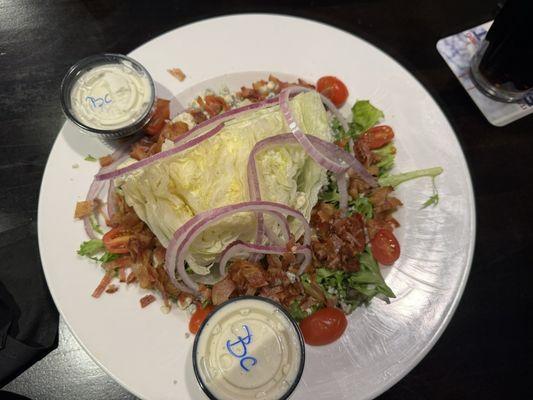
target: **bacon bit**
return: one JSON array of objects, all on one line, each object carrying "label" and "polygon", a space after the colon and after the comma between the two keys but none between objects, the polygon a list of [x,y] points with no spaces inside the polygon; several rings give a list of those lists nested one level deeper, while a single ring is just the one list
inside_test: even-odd
[{"label": "bacon bit", "polygon": [[196,99],[196,101],[198,104],[200,108],[200,109],[205,110],[206,106],[206,105],[203,98],[200,96],[199,95]]},{"label": "bacon bit", "polygon": [[137,279],[135,274],[132,270],[128,275],[126,279],[126,283],[129,285],[131,283],[135,282]]},{"label": "bacon bit", "polygon": [[200,297],[203,303],[204,302],[210,300],[211,300],[211,289],[206,286],[202,284],[199,284],[198,291],[200,295]]},{"label": "bacon bit", "polygon": [[217,305],[222,303],[229,299],[232,294],[235,290],[236,286],[229,276],[226,276],[224,279],[214,284],[212,291],[212,301],[213,305]]},{"label": "bacon bit", "polygon": [[247,88],[243,86],[238,94],[238,95],[244,99],[248,99],[252,102],[256,102],[262,100],[262,96],[256,90],[249,88]]},{"label": "bacon bit", "polygon": [[118,291],[119,289],[119,287],[118,286],[114,284],[110,284],[105,291],[106,293],[111,294],[112,294]]},{"label": "bacon bit", "polygon": [[349,181],[348,192],[351,197],[355,200],[361,194],[368,194],[370,191],[370,186],[354,173],[352,176],[350,169],[349,174],[350,176]]},{"label": "bacon bit", "polygon": [[111,155],[107,155],[99,158],[99,162],[102,168],[103,167],[108,166],[114,162],[113,157],[112,159]]},{"label": "bacon bit", "polygon": [[280,294],[282,293],[284,289],[280,286],[276,286],[276,287],[262,287],[259,293],[259,296],[268,298],[277,302],[281,302],[281,298]]},{"label": "bacon bit", "polygon": [[205,105],[205,109],[209,114],[212,117],[218,115],[222,110],[227,111],[229,108],[225,101],[222,97],[210,95],[209,95],[205,97],[206,104]]},{"label": "bacon bit", "polygon": [[275,87],[273,91],[275,94],[279,94],[281,90],[282,90],[288,86],[288,83],[280,80],[276,77],[272,75],[269,75],[269,81],[273,82],[275,85]]},{"label": "bacon bit", "polygon": [[317,237],[313,239],[311,245],[316,259],[330,269],[341,269],[349,271],[357,271],[360,267],[356,256],[364,250],[365,246],[365,240],[364,221],[361,215],[356,213],[349,217],[342,218],[339,211],[329,204],[320,203],[312,210],[311,223],[317,233]]},{"label": "bacon bit", "polygon": [[370,219],[366,221],[366,225],[368,233],[369,239],[371,240],[379,230],[384,229],[392,232],[395,228],[400,226],[397,220],[391,217],[387,217],[389,218],[383,220],[375,219]]},{"label": "bacon bit", "polygon": [[106,272],[99,284],[93,292],[91,297],[98,298],[99,298],[109,284],[111,283],[112,279],[112,275],[110,272]]},{"label": "bacon bit", "polygon": [[88,216],[92,214],[94,210],[95,203],[91,200],[86,200],[88,201],[80,201],[76,203],[76,210],[75,208],[74,218],[80,219]]},{"label": "bacon bit", "polygon": [[140,141],[134,144],[131,151],[129,155],[133,158],[139,161],[150,156],[150,150],[154,142],[154,138],[143,137]]},{"label": "bacon bit", "polygon": [[141,298],[140,301],[141,308],[145,308],[146,307],[150,304],[153,303],[156,299],[156,297],[154,295],[150,294]]},{"label": "bacon bit", "polygon": [[269,285],[266,279],[266,274],[264,269],[259,264],[250,262],[246,260],[238,259],[232,263],[230,270],[230,277],[237,285],[237,286],[245,289],[249,287],[258,288]]},{"label": "bacon bit", "polygon": [[254,90],[261,94],[266,91],[264,89],[267,84],[267,82],[263,80],[260,80],[253,83],[252,86]]},{"label": "bacon bit", "polygon": [[374,189],[369,197],[369,201],[372,203],[374,212],[375,214],[386,213],[391,213],[395,211],[398,207],[402,205],[401,201],[396,198],[388,195],[393,191],[392,187],[379,187]]},{"label": "bacon bit", "polygon": [[190,109],[187,112],[192,115],[193,118],[196,124],[199,124],[207,120],[207,118],[203,112],[203,111],[200,110]]},{"label": "bacon bit", "polygon": [[354,154],[358,161],[364,165],[366,169],[372,164],[373,158],[373,153],[369,147],[367,142],[363,140],[357,140],[354,145],[353,150],[354,148]]},{"label": "bacon bit", "polygon": [[181,82],[185,80],[186,76],[182,71],[180,68],[171,68],[173,69],[168,69],[167,72],[169,72],[172,76],[176,78]]},{"label": "bacon bit", "polygon": [[122,282],[126,282],[127,277],[126,274],[126,268],[120,268],[119,271],[119,281]]},{"label": "bacon bit", "polygon": [[[167,139],[174,140],[185,133],[189,130],[188,124],[182,121],[178,121],[174,122],[170,121],[167,121],[161,132],[159,137],[158,144],[161,145],[164,140]],[[162,148],[159,148],[159,152],[160,150]]]}]

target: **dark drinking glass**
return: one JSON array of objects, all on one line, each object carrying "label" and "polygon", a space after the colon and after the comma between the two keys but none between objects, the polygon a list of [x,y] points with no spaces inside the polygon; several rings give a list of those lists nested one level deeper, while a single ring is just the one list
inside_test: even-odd
[{"label": "dark drinking glass", "polygon": [[499,101],[512,102],[520,100],[533,91],[533,43],[531,37],[531,30],[533,26],[533,0],[508,0],[497,16],[481,45],[471,62],[471,74],[473,82],[484,94]]}]

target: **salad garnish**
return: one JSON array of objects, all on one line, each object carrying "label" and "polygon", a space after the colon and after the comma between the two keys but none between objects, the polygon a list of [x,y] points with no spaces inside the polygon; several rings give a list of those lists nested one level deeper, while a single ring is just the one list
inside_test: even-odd
[{"label": "salad garnish", "polygon": [[[235,296],[252,295],[267,297],[282,304],[301,325],[306,342],[317,345],[329,343],[342,335],[347,323],[345,315],[377,298],[389,303],[396,295],[383,278],[381,266],[393,265],[400,256],[400,245],[393,232],[400,224],[392,215],[403,203],[393,195],[394,189],[403,182],[422,177],[431,177],[434,193],[421,207],[436,206],[440,202],[434,179],[444,171],[441,167],[392,174],[396,151],[393,126],[380,124],[385,114],[367,100],[355,101],[348,121],[338,109],[348,99],[348,89],[338,78],[327,76],[318,80],[317,87],[302,80],[291,84],[270,76],[232,94],[224,88],[218,94],[210,91],[198,96],[188,109],[171,119],[168,100],[158,99],[144,137],[100,159],[100,168],[85,200],[77,204],[75,216],[83,220],[89,239],[81,244],[78,254],[100,263],[106,273],[92,296],[116,292],[118,287],[114,280],[128,284],[136,282],[143,288],[160,294],[167,313],[174,303],[192,313],[190,328],[193,333],[212,308]],[[139,301],[143,308],[157,299],[149,293]],[[316,329],[328,322],[331,329]]]}]

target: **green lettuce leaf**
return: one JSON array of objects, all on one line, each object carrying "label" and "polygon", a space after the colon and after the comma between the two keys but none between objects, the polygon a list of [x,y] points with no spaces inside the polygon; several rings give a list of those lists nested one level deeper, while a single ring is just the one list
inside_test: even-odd
[{"label": "green lettuce leaf", "polygon": [[92,256],[104,250],[105,248],[102,240],[98,239],[91,239],[91,240],[83,242],[80,246],[79,250],[77,252],[78,255],[85,256]]},{"label": "green lettuce leaf", "polygon": [[434,178],[442,173],[443,169],[440,167],[435,167],[427,169],[422,169],[394,175],[383,176],[378,179],[379,186],[390,186],[395,187],[402,183],[410,180],[419,178],[424,177],[429,177]]},{"label": "green lettuce leaf", "polygon": [[362,214],[365,220],[373,218],[373,208],[372,204],[367,197],[361,196],[353,200],[348,203],[348,209],[350,215],[356,212]]},{"label": "green lettuce leaf", "polygon": [[368,248],[361,254],[359,259],[360,265],[360,270],[356,272],[350,272],[339,270],[331,270],[324,268],[317,268],[316,273],[317,283],[322,286],[327,295],[332,296],[336,296],[346,313],[349,313],[362,304],[368,304],[376,295],[380,295],[386,302],[390,298],[396,297],[393,292],[385,282],[381,274],[380,268]]},{"label": "green lettuce leaf", "polygon": [[380,119],[384,118],[383,112],[375,107],[367,100],[358,100],[352,108],[352,112],[351,133],[353,137],[357,136],[377,124]]}]

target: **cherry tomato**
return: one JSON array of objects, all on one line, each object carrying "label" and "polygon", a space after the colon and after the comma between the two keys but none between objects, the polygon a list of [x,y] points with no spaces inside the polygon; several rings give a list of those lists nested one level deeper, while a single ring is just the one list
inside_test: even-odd
[{"label": "cherry tomato", "polygon": [[370,241],[372,253],[375,259],[380,263],[384,265],[391,265],[399,258],[400,254],[400,246],[397,240],[394,235],[391,231],[385,229],[381,229],[375,234],[374,238]]},{"label": "cherry tomato", "polygon": [[394,137],[394,133],[391,127],[386,125],[382,125],[373,127],[368,130],[362,135],[361,140],[364,140],[368,145],[370,149],[377,149],[382,147],[390,142]]},{"label": "cherry tomato", "polygon": [[192,316],[189,322],[189,331],[193,334],[197,333],[202,323],[213,310],[215,308],[211,305],[206,306],[208,307],[203,308],[199,303],[196,310]]},{"label": "cherry tomato", "polygon": [[348,96],[348,90],[344,83],[336,77],[330,76],[326,76],[321,78],[317,81],[317,90],[322,94],[328,98],[334,103],[336,107],[340,107],[346,100]]},{"label": "cherry tomato", "polygon": [[128,231],[122,229],[122,228],[117,227],[112,229],[105,234],[102,239],[104,244],[108,252],[115,254],[124,254],[129,253],[127,246],[129,242],[131,236]]},{"label": "cherry tomato", "polygon": [[153,111],[149,122],[145,127],[145,132],[149,135],[154,136],[160,133],[164,126],[166,121],[170,116],[170,111],[169,107],[170,101],[168,100],[158,98],[155,103],[155,107]]},{"label": "cherry tomato", "polygon": [[336,308],[328,307],[319,310],[304,319],[300,322],[300,326],[305,342],[310,345],[325,345],[333,342],[342,336],[347,326],[347,320],[345,314],[340,310]]}]

